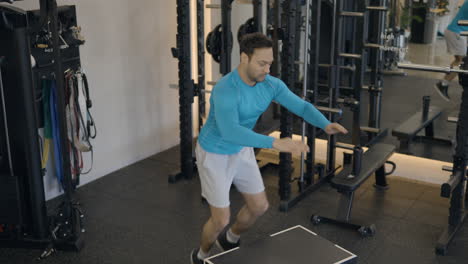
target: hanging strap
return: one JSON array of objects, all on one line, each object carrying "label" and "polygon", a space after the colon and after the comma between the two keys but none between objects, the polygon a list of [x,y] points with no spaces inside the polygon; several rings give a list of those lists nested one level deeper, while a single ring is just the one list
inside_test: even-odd
[{"label": "hanging strap", "polygon": [[50,97],[50,91],[51,81],[43,78],[41,82],[42,90],[43,115],[44,125],[44,131],[43,129],[44,136],[44,140],[42,157],[41,164],[42,169],[46,168],[49,159],[50,153],[50,146],[53,136],[51,120]]},{"label": "hanging strap", "polygon": [[59,129],[59,125],[57,109],[57,97],[56,93],[57,88],[55,80],[51,81],[50,101],[51,123],[53,138],[54,151],[55,167],[56,176],[60,184],[62,184],[62,180],[63,176],[62,171],[62,161],[61,156],[62,158],[60,139]]},{"label": "hanging strap", "polygon": [[83,92],[86,98],[87,116],[87,133],[89,137],[93,139],[96,138],[97,134],[97,128],[92,115],[90,111],[90,109],[92,106],[92,102],[90,97],[89,88],[88,82],[86,74],[82,73],[83,85]]},{"label": "hanging strap", "polygon": [[46,168],[49,158],[50,154],[50,146],[51,140],[46,138],[45,140],[44,138],[43,150],[43,154],[41,162],[41,168],[44,169]]}]

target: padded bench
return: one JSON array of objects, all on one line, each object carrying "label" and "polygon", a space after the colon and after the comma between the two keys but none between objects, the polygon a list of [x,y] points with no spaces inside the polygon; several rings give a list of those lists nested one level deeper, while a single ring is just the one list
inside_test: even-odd
[{"label": "padded bench", "polygon": [[367,180],[374,172],[385,164],[385,163],[395,151],[395,146],[381,143],[377,143],[371,147],[363,154],[362,159],[361,169],[359,174],[353,177],[350,177],[352,170],[352,165],[345,166],[341,172],[331,179],[331,185],[339,191],[342,192],[353,192]]},{"label": "padded bench", "polygon": [[404,153],[411,154],[411,145],[412,141],[416,138],[417,134],[423,129],[425,129],[425,137],[434,137],[434,129],[433,124],[434,120],[438,118],[442,114],[442,110],[437,107],[430,107],[426,117],[423,116],[423,111],[418,112],[413,115],[408,119],[402,123],[396,128],[392,131],[392,135],[398,138],[400,142],[399,152]]},{"label": "padded bench", "polygon": [[364,236],[372,236],[375,232],[375,226],[373,225],[367,226],[359,224],[350,223],[351,211],[355,192],[369,177],[375,173],[377,182],[385,182],[385,178],[386,174],[385,169],[385,164],[395,151],[395,146],[381,143],[377,143],[371,147],[366,152],[362,154],[360,170],[357,175],[353,175],[353,165],[345,165],[342,171],[331,179],[331,186],[337,189],[341,196],[336,219],[317,215],[312,215],[311,219],[312,223],[316,225],[322,222],[326,222],[339,225],[357,230]]}]

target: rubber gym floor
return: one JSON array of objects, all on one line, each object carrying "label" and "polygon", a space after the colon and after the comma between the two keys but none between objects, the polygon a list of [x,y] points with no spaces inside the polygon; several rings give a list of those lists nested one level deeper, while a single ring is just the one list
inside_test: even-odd
[{"label": "rubber gym floor", "polygon": [[[93,264],[98,263],[189,263],[189,251],[198,244],[201,228],[208,216],[208,207],[201,202],[198,178],[169,185],[167,175],[178,168],[178,148],[172,148],[99,179],[78,189],[77,196],[81,202],[86,213],[85,247],[79,254],[71,252],[58,252],[41,263]],[[361,263],[465,263],[468,256],[468,228],[463,227],[456,236],[449,250],[448,256],[435,256],[434,251],[435,243],[446,225],[448,213],[448,200],[439,197],[439,187],[425,184],[412,182],[396,177],[389,177],[390,189],[383,193],[372,188],[372,178],[358,190],[352,215],[354,219],[376,224],[377,232],[374,237],[362,238],[357,232],[325,224],[314,226],[308,221],[312,213],[318,213],[327,215],[335,213],[338,200],[337,191],[326,186],[313,193],[287,213],[279,212],[278,208],[279,200],[277,185],[277,172],[273,169],[267,169],[264,173],[265,183],[271,207],[249,232],[242,237],[243,243],[251,243],[274,232],[299,224],[309,228],[323,237],[357,254]],[[0,249],[0,263],[35,263],[35,259],[42,251],[22,249]],[[234,189],[231,193],[232,212],[237,212],[242,205],[242,198]],[[51,200],[48,205],[55,204],[58,200]]]},{"label": "rubber gym floor", "polygon": [[[101,264],[155,263],[188,264],[191,249],[198,246],[201,228],[208,217],[208,207],[200,201],[200,187],[198,179],[171,184],[167,182],[167,175],[177,170],[179,165],[179,149],[174,147],[103,177],[78,189],[77,197],[82,203],[85,213],[85,246],[80,253],[68,252],[59,252],[40,262],[35,261],[42,251],[25,249],[0,249],[0,264],[40,263]],[[271,207],[267,212],[242,239],[244,244],[252,243],[270,234],[295,225],[303,225],[329,240],[358,255],[360,264],[391,263],[420,263],[429,264],[468,263],[468,229],[466,225],[460,229],[451,245],[447,256],[435,256],[434,247],[448,220],[448,200],[440,197],[440,186],[414,182],[394,176],[388,178],[391,189],[384,192],[374,190],[372,177],[357,191],[352,215],[353,219],[366,223],[375,223],[378,231],[374,237],[362,238],[357,232],[325,224],[314,226],[309,221],[311,214],[335,215],[338,202],[338,193],[327,185],[313,193],[287,213],[279,212],[278,207],[279,202],[277,169],[269,168],[263,174]],[[448,106],[431,90],[435,80],[419,75],[412,75],[405,77],[387,76],[384,96],[383,127],[394,127],[401,119],[420,109],[422,103],[421,96],[430,93],[435,105],[441,105],[456,113],[457,101]],[[416,144],[415,149],[416,155],[451,161],[451,148],[434,146],[430,144]],[[231,191],[232,218],[242,205],[242,198],[235,189]],[[444,121],[436,124],[436,135],[447,136],[451,134],[451,129]],[[450,92],[454,99],[461,90],[454,87]],[[48,202],[49,209],[60,201],[56,199]],[[391,137],[386,137],[389,142],[398,143]],[[412,61],[416,63],[428,63],[423,61]]]}]

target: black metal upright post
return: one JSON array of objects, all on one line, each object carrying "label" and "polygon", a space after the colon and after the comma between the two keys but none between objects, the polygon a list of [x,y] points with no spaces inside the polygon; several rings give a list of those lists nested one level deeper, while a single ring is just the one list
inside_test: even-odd
[{"label": "black metal upright post", "polygon": [[[369,111],[368,126],[374,128],[380,128],[381,112],[382,96],[383,80],[382,75],[383,57],[383,53],[380,47],[378,48],[371,48],[369,54],[369,67],[371,71],[369,81]],[[371,12],[369,19],[369,24],[370,28],[369,35],[369,42],[380,46],[384,45],[383,35],[385,30],[387,12]],[[370,6],[378,6],[385,7],[389,4],[387,0],[370,0]],[[369,141],[373,138],[369,137]]]},{"label": "black metal upright post", "polygon": [[356,75],[355,82],[353,85],[354,91],[353,96],[355,101],[359,102],[358,105],[352,108],[353,112],[352,141],[353,145],[357,146],[361,146],[361,109],[362,105],[361,100],[361,95],[362,89],[364,85],[364,77],[366,72],[367,66],[367,50],[363,45],[368,42],[368,38],[369,18],[368,13],[366,9],[369,4],[368,0],[364,1],[357,1],[357,11],[362,13],[364,17],[356,19],[356,28],[357,34],[354,53],[360,55],[360,59],[355,59],[356,68],[355,77]]},{"label": "black metal upright post", "polygon": [[204,0],[197,0],[197,39],[198,61],[198,79],[197,84],[198,106],[199,108],[198,113],[199,121],[198,119],[199,131],[200,131],[203,125],[203,118],[206,114],[206,109],[205,76],[205,49],[204,42],[205,44],[204,29]]},{"label": "black metal upright post", "polygon": [[[295,65],[294,63],[295,71],[294,69],[295,74],[296,82],[288,87],[295,93],[299,95],[301,94],[302,87],[297,84],[300,84],[300,80],[301,64],[296,62],[302,62],[303,58],[301,58],[301,48],[299,48],[303,46],[301,35],[305,27],[304,24],[304,18],[302,15],[302,1],[297,1],[298,3],[296,4],[295,11],[296,13],[294,17],[296,20],[294,24],[296,25],[295,32],[290,34],[294,34],[295,46],[294,53]],[[306,52],[306,48],[304,46],[304,52]]]},{"label": "black metal upright post", "polygon": [[[310,46],[310,64],[307,75],[309,75],[307,87],[312,90],[312,93],[308,93],[308,100],[313,104],[315,104],[317,100],[319,71],[320,46],[321,26],[321,0],[317,1],[313,1],[310,8],[311,12],[311,22]],[[307,125],[307,141],[310,151],[307,156],[306,170],[306,174],[305,176],[307,184],[314,184],[315,178],[315,160],[316,156],[315,149],[315,142],[317,134],[315,126]]]},{"label": "black metal upright post", "polygon": [[61,151],[60,160],[61,158],[62,184],[65,198],[59,210],[58,215],[55,220],[56,227],[62,234],[58,234],[59,240],[55,246],[59,249],[70,250],[80,250],[83,246],[83,240],[81,235],[82,231],[82,218],[84,217],[81,212],[76,206],[73,197],[74,190],[71,170],[69,150],[68,133],[66,113],[66,99],[64,83],[64,72],[62,64],[61,45],[61,37],[57,4],[56,0],[46,0],[48,8],[50,11],[50,28],[52,35],[54,66],[54,70],[57,88],[57,109],[59,121],[59,134]]},{"label": "black metal upright post", "polygon": [[[308,100],[308,90],[310,90],[310,84],[309,79],[310,75],[311,53],[311,38],[312,18],[311,14],[312,8],[312,4],[310,0],[305,0],[305,9],[304,43],[304,48],[302,49],[304,53],[303,60],[303,66],[302,70],[303,74],[302,83],[302,88],[301,95],[304,100]],[[306,186],[312,181],[313,175],[311,171],[307,172],[306,169],[307,164],[307,159],[308,153],[305,157],[301,152],[300,171],[300,176],[298,182],[298,187],[300,192],[304,191]],[[305,120],[302,120],[301,125],[301,140],[305,143],[308,130],[310,125],[305,122]],[[315,141],[315,138],[308,138],[308,140]],[[300,12],[297,16],[302,18]],[[298,47],[302,47],[299,44]],[[298,35],[300,36],[300,31]]]},{"label": "black metal upright post", "polygon": [[[272,28],[273,52],[273,56],[274,60],[271,69],[271,75],[280,78],[281,64],[280,47],[279,43],[280,43],[281,18],[282,0],[274,0],[273,9],[270,11],[270,6],[268,6],[269,12],[272,12],[271,16],[272,18],[272,25],[271,23]],[[280,108],[277,104],[273,104],[273,118],[276,120],[280,118]]]},{"label": "black metal upright post", "polygon": [[259,32],[263,32],[263,27],[262,23],[263,15],[263,9],[262,0],[253,0],[253,10],[255,21],[256,31]]},{"label": "black metal upright post", "polygon": [[[451,242],[459,229],[465,221],[467,208],[467,197],[466,170],[468,155],[468,74],[459,73],[460,84],[462,85],[463,89],[456,132],[456,144],[454,158],[453,171],[448,182],[442,185],[441,192],[441,196],[446,198],[450,197],[450,206],[449,211],[448,226],[441,235],[436,246],[436,254],[445,255]],[[468,57],[464,57],[463,67],[464,70],[468,70]]]},{"label": "black metal upright post", "polygon": [[398,9],[399,10],[398,4],[399,5],[400,0],[390,0],[391,15],[389,16],[390,20],[389,18],[388,28],[392,29],[393,31],[396,27],[397,17],[397,15],[399,15]]},{"label": "black metal upright post", "polygon": [[[333,17],[331,37],[330,59],[329,78],[329,107],[332,108],[337,108],[337,101],[339,97],[340,77],[340,65],[343,65],[343,58],[339,56],[340,52],[343,48],[343,26],[341,14],[343,8],[343,4],[341,0],[337,0],[333,2]],[[337,139],[335,135],[331,135],[328,137],[327,152],[326,174],[332,176],[335,169],[336,155],[336,143]],[[329,113],[328,118],[331,122],[337,122],[336,115],[332,113]]]},{"label": "black metal upright post", "polygon": [[[297,47],[296,44],[296,29],[299,25],[296,25],[297,8],[299,7],[298,0],[292,0],[290,1],[284,1],[282,7],[283,11],[282,16],[282,27],[284,35],[283,40],[283,45],[281,55],[282,68],[281,69],[281,78],[290,89],[294,87],[297,81],[296,62],[295,64]],[[279,193],[281,200],[288,200],[291,195],[291,189],[292,157],[290,153],[280,153],[279,186]],[[292,137],[292,127],[293,123],[292,114],[285,108],[281,107],[280,129],[281,133],[280,138]]]},{"label": "black metal upright post", "polygon": [[[342,38],[343,47],[339,52],[346,53],[356,53],[356,48],[360,40],[359,35],[359,31],[358,25],[359,21],[353,17],[342,17],[343,40]],[[348,74],[350,73],[342,70],[341,85],[345,83],[344,81],[348,79],[349,86],[353,87],[359,77],[356,73],[352,74]],[[348,0],[343,2],[343,6],[342,10],[358,10],[359,0]],[[343,58],[344,65],[352,65],[356,68],[356,63],[350,58]],[[351,92],[351,96],[355,96],[353,92]]]},{"label": "black metal upright post", "polygon": [[[384,135],[386,134],[386,130],[381,130],[380,120],[381,121],[383,81],[382,75],[383,63],[383,53],[381,49],[384,45],[384,39],[386,19],[388,10],[388,0],[371,0],[366,3],[366,7],[362,7],[366,15],[368,25],[363,26],[369,30],[367,33],[363,48],[369,49],[369,64],[370,72],[368,88],[369,96],[368,119],[368,126],[373,129],[376,129],[380,132],[368,132],[367,143],[368,146],[372,145]],[[377,188],[384,190],[388,188],[386,178],[385,165],[376,170],[375,176],[376,182],[374,186]]]},{"label": "black metal upright post", "polygon": [[180,153],[181,169],[180,173],[169,176],[169,182],[174,183],[183,178],[188,179],[192,179],[194,174],[193,167],[193,154],[192,150],[193,146],[193,135],[192,131],[193,127],[192,120],[192,106],[194,98],[194,84],[191,71],[191,52],[190,23],[190,0],[177,0],[177,48],[172,50],[173,54],[179,61],[178,65],[179,71],[179,106],[180,128]]},{"label": "black metal upright post", "polygon": [[232,62],[231,57],[233,42],[232,38],[231,25],[231,18],[232,4],[233,0],[221,0],[222,34],[221,41],[220,74],[225,75],[231,72]]},{"label": "black metal upright post", "polygon": [[65,99],[64,74],[62,63],[60,46],[61,39],[60,39],[58,15],[57,8],[57,4],[56,0],[49,0],[49,4],[51,9],[51,19],[50,23],[53,41],[53,53],[55,64],[55,68],[54,70],[56,78],[57,88],[57,98],[58,116],[61,121],[59,124],[59,130],[61,150],[61,155],[60,157],[62,166],[63,178],[62,186],[63,186],[65,194],[67,200],[71,202],[73,190],[73,185],[71,175],[70,157],[68,147],[68,134],[67,123],[62,121],[67,120],[66,115]]},{"label": "black metal upright post", "polygon": [[[280,72],[280,66],[281,64],[279,43],[280,39],[279,33],[281,29],[281,6],[282,8],[281,0],[275,0],[273,4],[274,4],[272,17],[273,17],[272,29],[273,49],[274,61],[271,67],[271,74],[274,76],[279,78]],[[276,110],[275,113],[277,112]]]}]

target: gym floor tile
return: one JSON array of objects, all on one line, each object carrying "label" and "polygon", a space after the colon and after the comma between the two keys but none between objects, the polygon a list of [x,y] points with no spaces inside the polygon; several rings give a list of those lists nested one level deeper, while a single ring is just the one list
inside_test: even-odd
[{"label": "gym floor tile", "polygon": [[[150,158],[129,166],[78,189],[76,196],[80,201],[85,212],[85,247],[80,253],[68,252],[59,252],[41,263],[97,264],[104,263],[188,263],[188,253],[198,244],[201,228],[209,216],[208,206],[201,202],[199,181],[197,177],[190,181],[183,180],[175,184],[168,184],[167,173],[178,168],[161,160]],[[312,214],[336,216],[339,195],[335,190],[326,184],[308,196],[288,212],[280,212],[277,183],[277,173],[274,169],[264,174],[270,206],[266,213],[242,239],[246,243],[254,242],[280,230],[297,225],[303,225],[325,238],[351,251],[359,256],[359,263],[464,263],[467,257],[468,239],[468,232],[465,227],[460,230],[449,249],[449,256],[439,257],[434,254],[434,247],[446,224],[448,208],[440,202],[439,187],[411,182],[395,177],[388,180],[393,192],[379,192],[372,187],[371,182],[363,186],[362,194],[355,201],[351,220],[365,224],[375,223],[377,230],[375,236],[363,238],[355,231],[324,223],[315,226],[309,221]],[[0,249],[0,263],[30,263],[42,252],[38,250],[12,249]],[[231,191],[231,219],[234,220],[238,211],[243,205],[242,197],[234,187]],[[413,196],[405,194],[414,189],[419,193]],[[48,201],[48,205],[57,204],[59,199]]]}]

